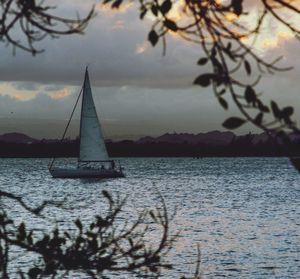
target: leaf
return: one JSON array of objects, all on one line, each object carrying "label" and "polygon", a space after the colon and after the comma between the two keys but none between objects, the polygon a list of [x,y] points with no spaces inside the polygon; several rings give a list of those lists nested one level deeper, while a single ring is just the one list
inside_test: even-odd
[{"label": "leaf", "polygon": [[171,30],[175,32],[179,29],[178,28],[175,22],[171,20],[167,19],[164,21],[165,28],[166,27]]},{"label": "leaf", "polygon": [[25,224],[22,222],[18,228],[18,235],[17,237],[18,241],[24,241],[26,237],[26,233]]},{"label": "leaf", "polygon": [[205,87],[209,86],[211,84],[211,80],[215,78],[215,75],[213,74],[203,74],[199,76],[194,80],[194,84],[201,85],[199,86]]},{"label": "leaf", "polygon": [[165,0],[160,7],[161,13],[164,15],[168,13],[172,7],[172,2],[169,0]]},{"label": "leaf", "polygon": [[152,5],[151,8],[152,13],[156,16],[158,15],[158,10],[156,5]]},{"label": "leaf", "polygon": [[213,57],[211,58],[213,59],[211,59],[214,66],[217,71],[218,75],[222,75],[224,71],[222,64],[219,62],[217,58]]},{"label": "leaf", "polygon": [[113,200],[110,194],[105,190],[103,190],[102,193],[105,198],[108,199],[109,202],[112,203],[113,203]]},{"label": "leaf", "polygon": [[142,20],[145,16],[147,12],[147,9],[142,9],[140,15],[140,19]]},{"label": "leaf", "polygon": [[257,99],[256,94],[252,87],[251,86],[247,86],[245,92],[245,98],[248,103],[255,103],[256,99]]},{"label": "leaf", "polygon": [[225,128],[230,129],[235,129],[239,127],[245,123],[246,121],[246,120],[236,117],[231,117],[224,121],[224,123],[222,124]]},{"label": "leaf", "polygon": [[111,224],[110,223],[109,221],[104,219],[100,216],[97,216],[97,226],[100,227],[107,227]]},{"label": "leaf", "polygon": [[81,222],[78,218],[75,222],[75,224],[78,228],[80,231],[81,233],[83,228],[83,227]]},{"label": "leaf", "polygon": [[281,119],[281,112],[279,108],[278,107],[277,103],[273,101],[271,101],[271,107],[273,114],[275,118]]},{"label": "leaf", "polygon": [[226,110],[228,109],[228,104],[226,100],[224,98],[220,97],[219,96],[218,100],[222,107]]},{"label": "leaf", "polygon": [[45,274],[43,275],[50,275],[54,273],[56,269],[55,263],[52,261],[48,262],[47,262],[46,266],[43,273]]},{"label": "leaf", "polygon": [[203,66],[201,65],[205,65],[208,61],[208,58],[202,57],[204,58],[200,58],[197,63],[197,64]]},{"label": "leaf", "polygon": [[265,105],[258,99],[257,100],[258,108],[261,112],[268,113],[270,112],[270,109]]},{"label": "leaf", "polygon": [[32,232],[31,230],[27,237],[27,243],[30,245],[34,244],[33,243]]},{"label": "leaf", "polygon": [[294,112],[294,108],[290,106],[289,107],[285,107],[281,112],[283,117],[290,117]]},{"label": "leaf", "polygon": [[240,16],[242,14],[243,10],[242,4],[243,0],[232,0],[231,5],[233,9],[233,12],[238,16]]},{"label": "leaf", "polygon": [[250,63],[246,60],[244,62],[245,69],[248,75],[251,75],[251,67]]},{"label": "leaf", "polygon": [[288,107],[284,107],[286,108],[282,109],[281,113],[281,117],[283,118],[285,123],[289,125],[293,124],[292,120],[290,118],[291,116],[294,112],[294,108],[290,106]]},{"label": "leaf", "polygon": [[259,113],[257,113],[259,114],[255,117],[254,122],[256,125],[261,125],[263,117],[263,113],[261,112]]},{"label": "leaf", "polygon": [[76,239],[76,242],[79,246],[80,244],[85,242],[85,240],[82,236],[78,236]]},{"label": "leaf", "polygon": [[153,47],[157,44],[159,37],[156,32],[155,30],[151,30],[148,35],[148,39],[151,43]]},{"label": "leaf", "polygon": [[40,249],[45,249],[49,242],[49,235],[45,234],[47,235],[44,235],[43,239],[39,241],[36,242],[35,245],[36,246]]},{"label": "leaf", "polygon": [[36,267],[33,267],[35,268],[31,268],[28,272],[28,275],[30,279],[36,279],[38,276],[39,275],[42,273],[42,270]]},{"label": "leaf", "polygon": [[235,56],[231,50],[232,49],[225,48],[223,49],[224,51],[232,61],[236,61],[236,60]]},{"label": "leaf", "polygon": [[112,4],[112,8],[114,8],[118,9],[121,4],[122,4],[123,0],[117,0]]}]

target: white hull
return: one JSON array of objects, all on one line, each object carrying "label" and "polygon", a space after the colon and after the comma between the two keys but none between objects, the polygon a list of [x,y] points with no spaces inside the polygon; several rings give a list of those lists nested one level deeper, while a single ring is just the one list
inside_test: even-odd
[{"label": "white hull", "polygon": [[53,168],[49,170],[53,178],[118,178],[125,177],[122,171],[115,170],[109,169],[111,170],[104,169],[82,168],[73,169],[59,168]]}]

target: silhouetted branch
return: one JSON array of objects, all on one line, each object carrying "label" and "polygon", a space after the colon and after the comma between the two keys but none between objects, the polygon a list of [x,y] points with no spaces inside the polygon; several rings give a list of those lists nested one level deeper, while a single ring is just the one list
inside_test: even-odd
[{"label": "silhouetted branch", "polygon": [[43,3],[45,1],[25,0],[4,0],[0,2],[0,40],[8,44],[13,46],[14,51],[17,48],[30,52],[34,55],[43,51],[43,50],[35,48],[35,43],[36,43],[42,40],[47,36],[54,38],[64,35],[77,34],[82,34],[90,20],[95,15],[94,8],[91,9],[87,16],[82,19],[78,16],[74,19],[56,16],[49,12],[56,9]]},{"label": "silhouetted branch", "polygon": [[[267,73],[271,74],[292,69],[292,67],[281,67],[277,65],[281,57],[270,62],[256,53],[257,40],[266,21],[270,18],[287,27],[295,38],[299,38],[300,30],[298,22],[288,22],[293,16],[300,16],[299,7],[295,1],[289,0],[258,0],[256,4],[260,10],[254,26],[249,27],[246,20],[249,16],[244,7],[247,1],[237,0],[228,1],[208,0],[199,1],[185,0],[180,2],[169,0],[160,1],[154,0],[140,0],[140,16],[142,20],[147,14],[156,19],[148,36],[150,42],[154,47],[162,38],[164,55],[166,50],[166,35],[171,32],[186,40],[200,45],[205,57],[200,58],[198,62],[199,66],[210,64],[212,72],[201,74],[195,79],[194,84],[204,87],[212,86],[215,95],[223,108],[228,110],[228,103],[225,96],[230,96],[234,103],[240,111],[244,118],[232,117],[226,120],[222,125],[229,129],[236,129],[248,121],[271,135],[287,138],[289,132],[300,133],[299,129],[291,118],[294,112],[292,107],[285,107],[281,108],[272,100],[269,105],[262,101],[261,94],[255,91],[255,86],[259,83],[262,74]],[[118,7],[124,2],[119,0],[105,0],[104,3],[110,3],[114,9]],[[235,75],[241,73],[248,77],[245,81]],[[250,19],[253,23],[253,14]],[[174,10],[177,16],[173,16]]]},{"label": "silhouetted branch", "polygon": [[2,197],[17,201],[23,208],[36,215],[38,215],[43,211],[45,207],[49,205],[62,206],[63,204],[63,202],[58,202],[50,201],[43,201],[41,205],[37,207],[31,207],[26,204],[21,196],[17,196],[11,193],[3,191],[0,190],[0,198]]},{"label": "silhouetted branch", "polygon": [[[86,226],[78,218],[75,222],[76,230],[70,231],[63,231],[56,228],[50,233],[36,235],[33,230],[28,230],[24,222],[17,226],[4,212],[0,213],[0,256],[1,261],[0,270],[3,278],[11,278],[7,263],[9,262],[9,252],[11,247],[17,247],[26,253],[30,252],[38,256],[42,260],[32,263],[32,267],[28,266],[28,270],[19,270],[19,278],[61,278],[73,272],[84,274],[90,278],[105,278],[106,272],[128,272],[137,276],[147,278],[157,278],[164,269],[172,269],[172,265],[166,261],[165,257],[178,235],[170,236],[170,230],[169,217],[165,203],[161,196],[161,206],[153,210],[144,210],[132,224],[121,227],[119,217],[125,203],[125,199],[113,198],[107,191],[102,192],[107,202],[108,206],[104,215],[96,215],[94,221]],[[35,214],[39,211],[27,207],[20,198],[5,192],[1,192],[2,196],[18,201],[26,209]],[[200,257],[198,261],[195,277],[199,273]]]}]

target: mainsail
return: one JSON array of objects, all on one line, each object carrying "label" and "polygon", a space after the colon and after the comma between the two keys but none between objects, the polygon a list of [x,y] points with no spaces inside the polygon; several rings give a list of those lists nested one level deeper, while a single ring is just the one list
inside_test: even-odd
[{"label": "mainsail", "polygon": [[109,159],[105,145],[103,136],[93,100],[91,88],[89,79],[88,70],[86,70],[85,74],[85,78],[83,87],[82,104],[81,112],[80,129],[80,152],[78,161],[80,162],[101,161]]}]

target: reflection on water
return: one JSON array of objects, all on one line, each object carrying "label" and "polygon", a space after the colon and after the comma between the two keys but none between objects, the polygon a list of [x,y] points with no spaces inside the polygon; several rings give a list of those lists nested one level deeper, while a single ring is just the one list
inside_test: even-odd
[{"label": "reflection on water", "polygon": [[44,229],[51,220],[56,220],[57,226],[72,228],[72,221],[79,217],[88,222],[92,220],[93,216],[102,211],[104,202],[100,191],[105,189],[128,197],[127,210],[128,216],[145,207],[154,207],[158,202],[158,192],[162,193],[170,210],[177,209],[177,214],[173,223],[174,231],[180,230],[180,237],[170,257],[175,262],[175,272],[180,274],[193,269],[196,258],[196,244],[199,243],[201,248],[201,268],[204,278],[226,277],[231,278],[298,278],[300,271],[300,210],[299,206],[300,194],[300,177],[285,158],[210,158],[198,160],[187,158],[160,158],[135,159],[122,159],[122,164],[125,168],[126,178],[113,180],[86,180],[52,179],[47,171],[48,159],[0,159],[0,189],[10,191],[16,194],[25,196],[28,203],[37,205],[46,198],[60,201],[66,199],[69,210],[50,208],[45,211],[46,219],[32,218],[17,205],[7,204],[9,210],[19,221],[30,218],[29,227]]}]

